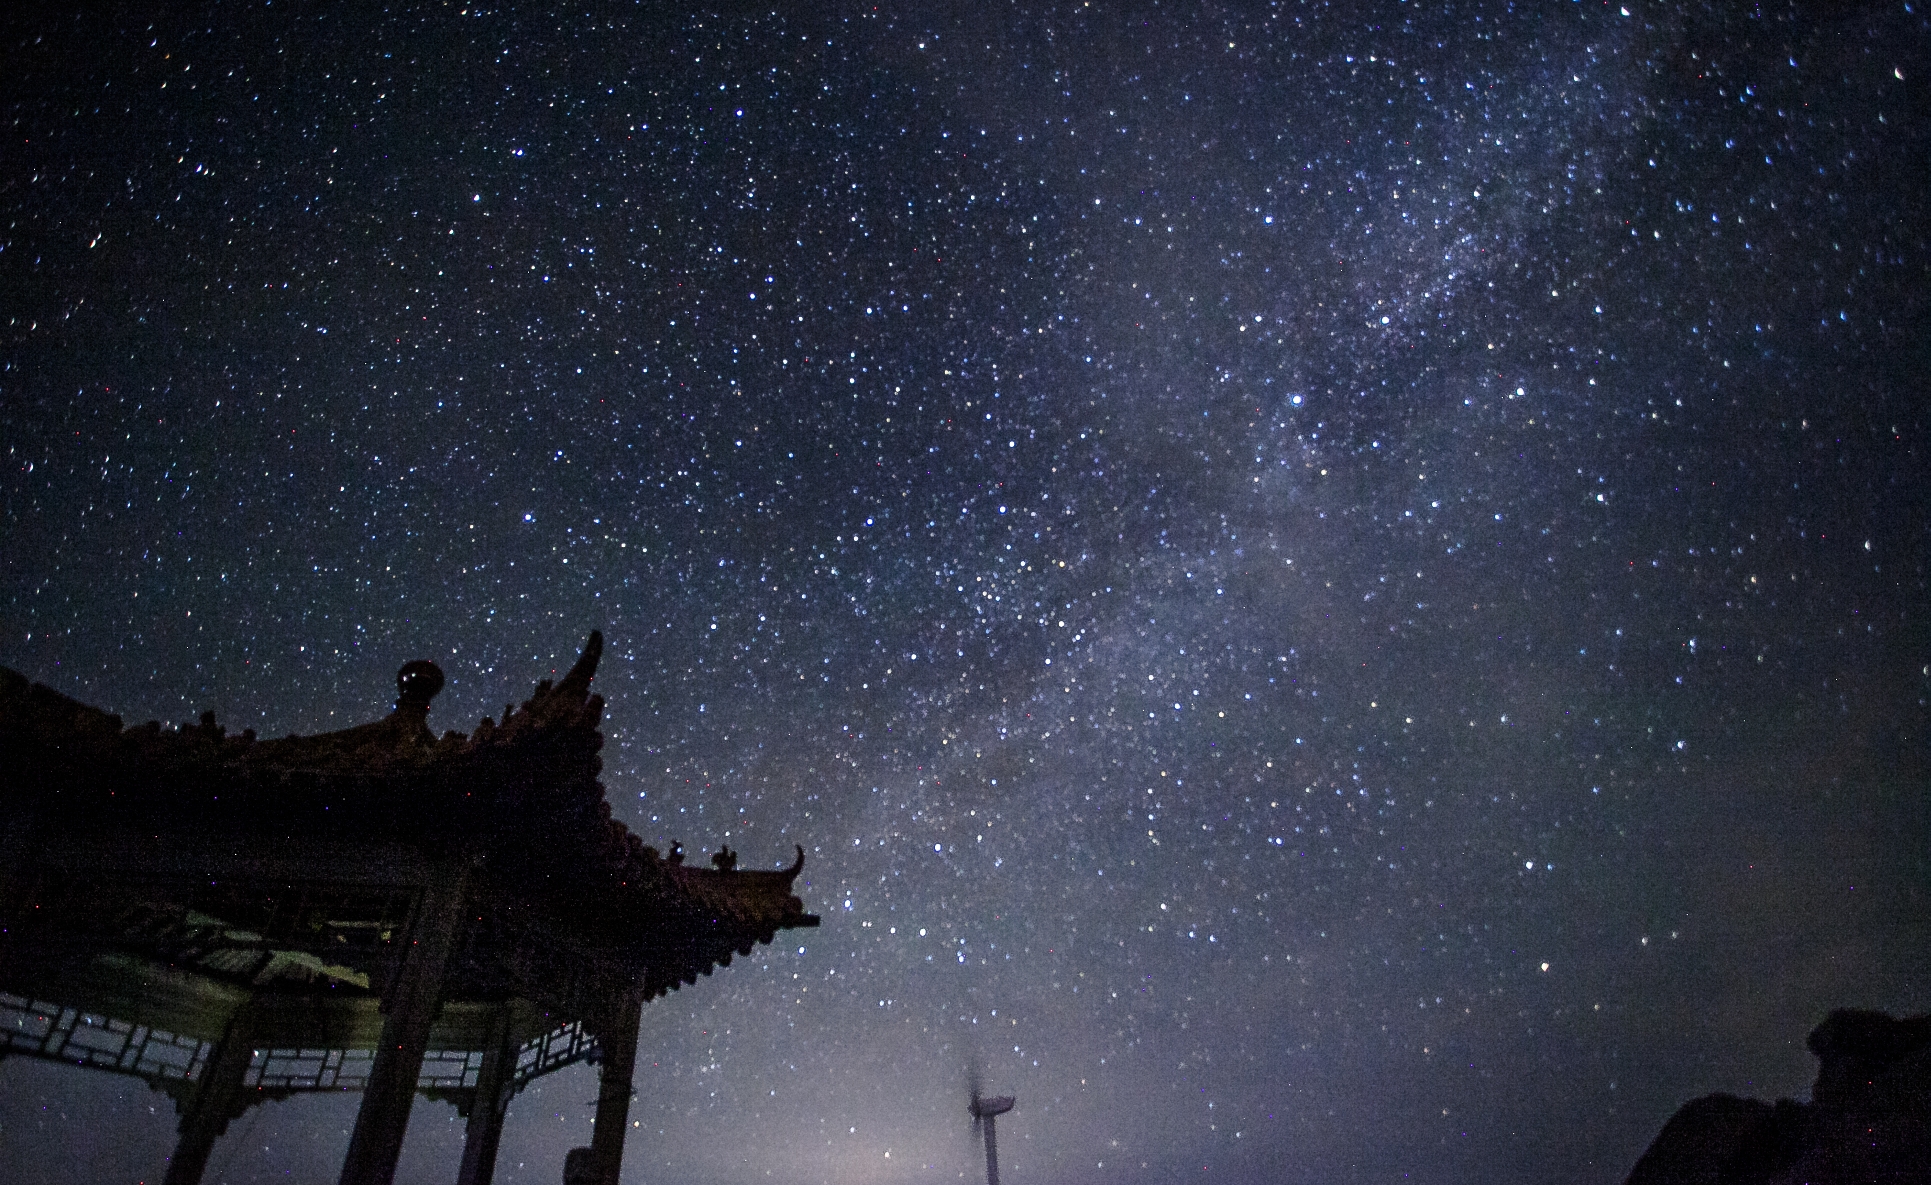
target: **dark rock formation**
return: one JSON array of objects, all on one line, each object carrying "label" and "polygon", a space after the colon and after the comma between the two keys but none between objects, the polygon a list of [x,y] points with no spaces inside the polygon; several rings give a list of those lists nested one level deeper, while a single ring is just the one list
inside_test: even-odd
[{"label": "dark rock formation", "polygon": [[1807,1044],[1821,1063],[1809,1104],[1783,1099],[1774,1104],[1717,1093],[1691,1102],[1675,1113],[1632,1171],[1627,1185],[1865,1185],[1931,1181],[1931,1015],[1899,1020],[1875,1011],[1839,1010],[1811,1033]]}]

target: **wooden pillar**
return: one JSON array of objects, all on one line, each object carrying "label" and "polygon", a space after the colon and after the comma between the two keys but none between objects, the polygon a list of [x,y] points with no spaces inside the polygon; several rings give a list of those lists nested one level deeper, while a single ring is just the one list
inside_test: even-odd
[{"label": "wooden pillar", "polygon": [[237,1007],[204,1067],[200,1083],[183,1107],[176,1147],[168,1162],[163,1185],[199,1185],[213,1147],[235,1116],[245,1109],[245,1078],[253,1058],[253,1004],[251,1000]]},{"label": "wooden pillar", "polygon": [[591,1181],[596,1185],[618,1185],[631,1096],[643,996],[634,989],[613,1003],[607,1015],[601,1019],[597,1035],[602,1053],[595,1125],[591,1144]]},{"label": "wooden pillar", "polygon": [[520,1045],[517,1040],[516,1005],[506,1002],[492,1019],[488,1040],[467,1122],[464,1148],[456,1185],[491,1185]]},{"label": "wooden pillar", "polygon": [[377,1048],[340,1177],[340,1185],[391,1185],[418,1082],[430,1028],[439,1010],[447,966],[461,932],[469,869],[465,866],[439,868],[426,887],[410,932],[410,945],[387,999],[381,1042]]}]

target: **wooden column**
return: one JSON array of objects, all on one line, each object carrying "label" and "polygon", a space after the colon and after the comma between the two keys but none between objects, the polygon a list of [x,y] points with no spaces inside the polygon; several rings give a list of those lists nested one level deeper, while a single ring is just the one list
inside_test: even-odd
[{"label": "wooden column", "polygon": [[253,1001],[246,1001],[233,1012],[203,1071],[200,1083],[183,1107],[176,1147],[168,1162],[163,1185],[199,1185],[213,1147],[235,1116],[245,1109],[245,1077],[253,1058]]},{"label": "wooden column", "polygon": [[643,995],[634,989],[612,1004],[607,1014],[600,1019],[597,1035],[602,1052],[598,1101],[591,1150],[591,1181],[596,1185],[618,1185],[631,1096]]},{"label": "wooden column", "polygon": [[341,1185],[391,1185],[419,1078],[430,1029],[440,1007],[445,973],[462,928],[469,867],[441,866],[426,887],[410,932],[410,946],[387,998],[381,1043],[377,1048],[339,1180]]},{"label": "wooden column", "polygon": [[520,1045],[517,1040],[516,1005],[506,1002],[497,1012],[493,1020],[467,1122],[464,1148],[456,1185],[491,1185]]}]

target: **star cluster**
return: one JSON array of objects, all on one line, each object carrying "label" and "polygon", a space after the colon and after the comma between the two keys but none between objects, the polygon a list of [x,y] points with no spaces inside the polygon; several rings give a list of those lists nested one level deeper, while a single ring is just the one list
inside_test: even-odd
[{"label": "star cluster", "polygon": [[[1619,1180],[1677,1104],[1705,1091],[1801,1094],[1813,1069],[1800,1038],[1831,1007],[1927,1008],[1925,709],[1926,22],[1913,3],[1838,14],[1648,4],[878,7],[675,13],[669,7],[217,6],[196,19],[101,9],[10,16],[0,234],[1,662],[132,720],[218,717],[268,736],[341,727],[380,715],[399,664],[430,656],[449,674],[431,725],[468,730],[605,631],[606,788],[617,815],[648,841],[780,864],[805,845],[804,900],[825,922],[647,1008],[624,1179],[935,1182],[975,1178],[963,1067],[1020,1101],[1000,1127],[1008,1181]],[[172,1141],[171,1108],[136,1083],[0,1061],[0,1159],[154,1174]],[[223,1180],[271,1180],[340,1158],[354,1099],[304,1099],[257,1108],[214,1154]],[[497,1180],[557,1180],[564,1149],[589,1140],[585,1069],[550,1078],[514,1102]],[[419,1099],[401,1180],[447,1180],[462,1134],[452,1109]]]}]

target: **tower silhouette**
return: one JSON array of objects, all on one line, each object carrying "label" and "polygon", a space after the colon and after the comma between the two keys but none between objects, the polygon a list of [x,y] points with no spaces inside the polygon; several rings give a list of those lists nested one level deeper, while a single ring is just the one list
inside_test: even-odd
[{"label": "tower silhouette", "polygon": [[1011,1096],[988,1097],[982,1096],[976,1066],[970,1073],[970,1096],[969,1109],[975,1129],[983,1127],[988,1185],[999,1185],[996,1136],[996,1117],[1014,1109],[1015,1098]]}]

